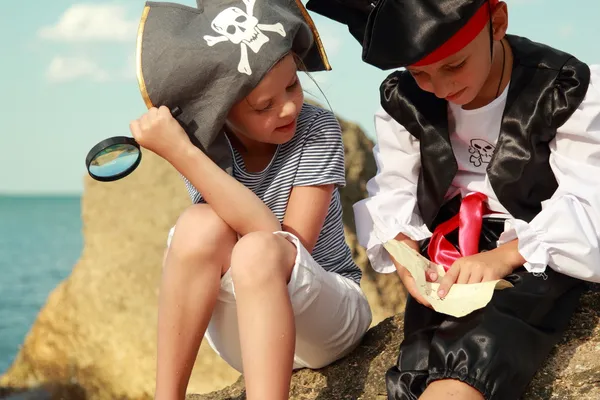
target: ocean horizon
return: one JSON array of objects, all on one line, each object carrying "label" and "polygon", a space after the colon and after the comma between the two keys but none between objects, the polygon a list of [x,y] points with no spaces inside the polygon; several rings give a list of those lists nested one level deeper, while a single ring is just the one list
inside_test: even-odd
[{"label": "ocean horizon", "polygon": [[80,257],[83,247],[81,211],[81,195],[42,194],[0,194],[0,376],[8,369],[16,356],[39,312],[46,302],[48,296],[60,282],[67,278]]}]

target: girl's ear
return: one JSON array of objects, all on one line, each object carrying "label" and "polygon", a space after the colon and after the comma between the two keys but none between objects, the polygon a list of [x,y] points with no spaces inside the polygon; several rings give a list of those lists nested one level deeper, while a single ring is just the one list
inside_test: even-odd
[{"label": "girl's ear", "polygon": [[492,11],[493,39],[497,41],[503,39],[506,34],[508,26],[508,15],[507,4],[501,0],[495,7]]}]

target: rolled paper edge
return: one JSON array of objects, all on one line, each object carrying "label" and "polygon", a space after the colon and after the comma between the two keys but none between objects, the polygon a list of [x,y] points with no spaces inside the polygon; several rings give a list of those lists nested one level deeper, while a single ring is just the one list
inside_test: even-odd
[{"label": "rolled paper edge", "polygon": [[[491,300],[495,291],[514,287],[510,282],[504,279],[472,284],[454,284],[451,288],[448,294],[450,297],[452,292],[456,293],[461,287],[477,285],[483,285],[489,287],[479,297],[468,300],[468,307],[464,308],[465,312],[455,313],[448,312],[449,303],[453,303],[457,300],[451,298],[449,302],[447,297],[443,300],[436,300],[430,296],[428,296],[418,287],[419,292],[430,301],[435,311],[456,317],[461,317],[467,315],[476,310],[485,307]],[[383,245],[392,257],[402,265],[402,260],[398,260],[393,255],[393,248],[398,247],[410,250],[418,262],[431,262],[404,243],[392,239]],[[435,282],[430,282],[432,292],[437,290],[439,283]],[[491,287],[490,282],[495,282],[493,290],[489,290]],[[423,279],[425,274],[422,270]],[[415,282],[420,279],[415,278]]]}]

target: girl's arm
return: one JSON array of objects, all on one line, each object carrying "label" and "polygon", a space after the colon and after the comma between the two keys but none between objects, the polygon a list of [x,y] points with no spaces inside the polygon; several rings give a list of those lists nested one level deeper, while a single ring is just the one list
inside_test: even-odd
[{"label": "girl's arm", "polygon": [[345,183],[345,161],[344,148],[341,129],[338,122],[332,113],[316,108],[308,108],[306,113],[313,113],[313,117],[310,122],[306,131],[301,131],[302,148],[283,222],[283,229],[295,235],[311,254],[321,232],[331,205],[332,195],[336,187],[343,187]]},{"label": "girl's arm", "polygon": [[321,186],[297,186],[292,189],[283,223],[283,230],[292,233],[298,238],[310,254],[316,243],[324,223],[330,205],[332,193],[334,189],[333,183]]},{"label": "girl's arm", "polygon": [[163,106],[158,109],[152,108],[138,120],[132,121],[130,125],[131,132],[138,143],[166,160],[195,186],[217,214],[235,231],[241,235],[256,231],[266,231],[273,232],[281,230],[279,221],[269,208],[250,190],[224,171],[199,149],[192,144],[184,130],[172,116],[170,110]]},{"label": "girl's arm", "polygon": [[194,187],[198,189],[205,201],[210,205],[217,215],[235,231],[242,236],[255,231],[266,231],[273,232],[281,230],[280,222],[270,209],[248,188],[224,171],[199,149],[190,143],[181,156],[173,160],[172,164],[181,174],[187,178]]}]

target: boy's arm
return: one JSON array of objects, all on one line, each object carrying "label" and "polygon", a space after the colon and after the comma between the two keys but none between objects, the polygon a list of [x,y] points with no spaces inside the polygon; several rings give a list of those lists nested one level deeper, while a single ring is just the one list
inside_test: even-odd
[{"label": "boy's arm", "polygon": [[415,248],[416,242],[430,237],[431,233],[423,222],[418,209],[416,193],[419,173],[421,167],[419,141],[383,110],[379,110],[375,116],[377,143],[373,150],[374,157],[377,164],[377,173],[367,184],[368,197],[354,204],[354,210],[358,240],[361,245],[367,249],[367,254],[373,268],[378,272],[389,273],[397,270],[383,244],[391,239],[408,240],[411,247]]},{"label": "boy's arm", "polygon": [[530,222],[514,219],[508,221],[510,227],[500,238],[500,245],[518,238],[518,251],[526,261],[524,265],[527,270],[534,273],[543,273],[547,265],[558,272],[588,281],[600,282],[600,89],[600,66],[591,67],[591,81],[585,100],[566,123],[558,129],[557,134],[550,144],[550,165],[560,185],[552,197],[542,205],[542,211]]}]

